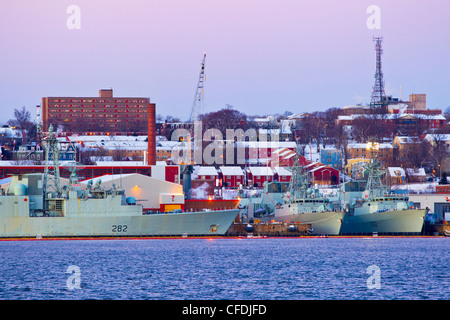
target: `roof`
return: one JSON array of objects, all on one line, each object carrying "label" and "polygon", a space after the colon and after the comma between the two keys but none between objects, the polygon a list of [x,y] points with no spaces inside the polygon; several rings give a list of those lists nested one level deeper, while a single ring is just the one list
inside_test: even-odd
[{"label": "roof", "polygon": [[116,167],[125,166],[141,166],[143,165],[143,161],[96,161],[96,165],[101,166],[112,166]]},{"label": "roof", "polygon": [[408,176],[426,176],[425,169],[423,168],[406,168],[406,173],[407,171]]},{"label": "roof", "polygon": [[450,141],[450,134],[442,134],[439,133],[435,134],[427,134],[424,139],[426,139],[431,142],[434,142],[436,137],[436,140],[441,141]]},{"label": "roof", "polygon": [[230,176],[243,176],[244,174],[242,168],[238,166],[221,166],[220,169],[223,175]]},{"label": "roof", "polygon": [[323,170],[338,171],[340,171],[336,169],[326,165],[321,165],[323,166],[319,166],[314,168],[310,170],[309,171],[309,172],[313,172]]},{"label": "roof", "polygon": [[199,166],[195,167],[195,174],[199,176],[217,176],[218,174],[217,170],[212,166]]},{"label": "roof", "polygon": [[292,176],[292,172],[284,167],[275,167],[274,169],[275,173],[279,174],[277,175],[286,176]]},{"label": "roof", "polygon": [[[353,143],[348,145],[348,148],[358,148],[365,149],[369,146],[368,145],[367,143]],[[394,147],[391,144],[387,143],[380,143],[379,146],[380,149],[391,149]]]},{"label": "roof", "polygon": [[367,114],[362,114],[342,115],[338,116],[337,120],[354,120],[359,118],[380,119],[386,120],[405,119],[413,119],[436,120],[446,120],[443,114],[437,114],[418,114],[404,113],[402,114],[383,114],[379,115]]},{"label": "roof", "polygon": [[297,143],[293,141],[239,141],[235,143],[238,146],[242,146],[252,148],[291,148],[296,150],[297,148]]},{"label": "roof", "polygon": [[320,162],[313,162],[305,166],[306,169],[312,168],[324,165]]},{"label": "roof", "polygon": [[249,167],[249,170],[252,175],[257,176],[273,176],[274,173],[270,167],[262,166],[264,167]]},{"label": "roof", "polygon": [[388,167],[388,170],[389,174],[391,177],[396,176],[405,176],[405,172],[403,168],[399,167]]},{"label": "roof", "polygon": [[397,141],[401,144],[419,143],[420,143],[420,138],[416,136],[397,136]]}]

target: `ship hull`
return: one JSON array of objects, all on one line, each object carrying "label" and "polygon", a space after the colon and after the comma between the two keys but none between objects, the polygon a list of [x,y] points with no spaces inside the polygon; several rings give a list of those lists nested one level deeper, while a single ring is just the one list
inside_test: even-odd
[{"label": "ship hull", "polygon": [[356,216],[345,215],[342,225],[341,234],[344,235],[359,235],[378,233],[378,234],[395,235],[405,234],[416,235],[422,232],[426,210],[414,209],[407,210],[391,210],[383,212],[355,215]]},{"label": "ship hull", "polygon": [[221,210],[219,211],[211,211],[159,214],[132,216],[112,216],[72,217],[6,217],[0,218],[0,237],[6,238],[19,237],[86,237],[131,236],[181,236],[224,235],[238,214],[240,210]]},{"label": "ship hull", "polygon": [[293,213],[291,209],[293,208],[285,207],[284,208],[276,209],[275,212],[275,220],[279,222],[296,223],[305,224],[311,226],[311,233],[314,235],[339,235],[344,215],[344,212],[336,211],[315,212]]}]

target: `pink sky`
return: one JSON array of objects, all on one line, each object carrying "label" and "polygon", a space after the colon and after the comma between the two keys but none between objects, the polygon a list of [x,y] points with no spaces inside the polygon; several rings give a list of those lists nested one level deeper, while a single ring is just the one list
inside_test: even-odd
[{"label": "pink sky", "polygon": [[[383,1],[352,0],[348,1],[326,0],[309,1],[293,0],[98,0],[15,0],[5,2],[0,13],[1,64],[0,81],[0,105],[3,111],[0,123],[12,117],[13,109],[25,106],[35,115],[35,105],[40,104],[42,96],[97,96],[100,88],[113,88],[116,96],[144,96],[156,103],[157,113],[187,120],[192,105],[203,52],[207,53],[206,66],[205,111],[219,110],[229,103],[245,113],[262,115],[289,110],[295,113],[369,102],[375,68],[374,35],[383,35],[383,67],[387,93],[398,97],[402,85],[402,97],[406,98],[411,93],[427,93],[428,108],[447,108],[450,104],[447,93],[450,83],[448,54],[450,50],[450,23],[448,17],[450,3],[446,0],[432,2],[405,0]],[[369,30],[366,25],[368,5],[377,4],[381,10],[381,30]],[[81,11],[81,30],[68,30],[66,8],[71,5],[78,5]]]}]

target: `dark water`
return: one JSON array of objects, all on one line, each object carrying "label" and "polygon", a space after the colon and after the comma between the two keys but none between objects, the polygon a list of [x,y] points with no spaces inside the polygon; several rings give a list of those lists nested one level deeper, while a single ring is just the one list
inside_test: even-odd
[{"label": "dark water", "polygon": [[[128,240],[0,241],[0,299],[165,299],[237,299],[242,300],[265,299],[271,300],[286,299],[319,299],[323,300],[340,299],[416,299],[425,300],[448,299],[450,295],[450,258],[449,252],[450,238],[344,238],[270,239],[212,239]],[[72,265],[79,267],[79,274],[67,273],[67,268]],[[79,289],[75,288],[76,281],[67,282],[68,278],[79,275]],[[378,275],[367,271],[379,269]],[[379,284],[379,289],[373,288],[375,283]]]}]

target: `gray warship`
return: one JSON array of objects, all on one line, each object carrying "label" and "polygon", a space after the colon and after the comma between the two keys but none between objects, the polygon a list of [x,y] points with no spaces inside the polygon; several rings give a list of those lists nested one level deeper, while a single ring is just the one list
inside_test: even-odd
[{"label": "gray warship", "polygon": [[345,235],[370,234],[387,234],[391,235],[400,234],[407,234],[416,235],[421,233],[423,228],[426,209],[416,209],[406,196],[402,196],[390,194],[385,184],[382,183],[382,176],[386,173],[381,168],[379,163],[375,159],[371,159],[370,163],[364,166],[364,170],[368,173],[368,177],[366,187],[360,198],[352,198],[346,210],[342,225],[341,234]]},{"label": "gray warship", "polygon": [[[57,140],[50,129],[49,136],[44,140],[46,151],[46,166],[45,173],[16,175],[12,177],[7,190],[2,190],[0,197],[0,238],[78,237],[159,236],[199,236],[224,235],[239,213],[239,209],[208,211],[161,213],[147,214],[143,209],[142,205],[136,204],[133,198],[127,198],[124,191],[114,186],[108,190],[103,189],[100,182],[93,184],[89,184],[87,188],[82,188],[78,182],[75,168],[71,173],[69,186],[61,187],[59,173],[57,146]],[[50,149],[52,149],[53,159],[49,159]]]},{"label": "gray warship", "polygon": [[283,203],[275,207],[274,219],[281,222],[296,223],[311,225],[310,233],[316,235],[339,235],[344,215],[344,211],[341,209],[340,202],[337,198],[325,197],[319,192],[318,188],[311,188],[306,174],[301,166],[297,166],[299,161],[295,160],[294,166],[290,168],[292,175],[289,186],[289,191],[283,195]]}]

